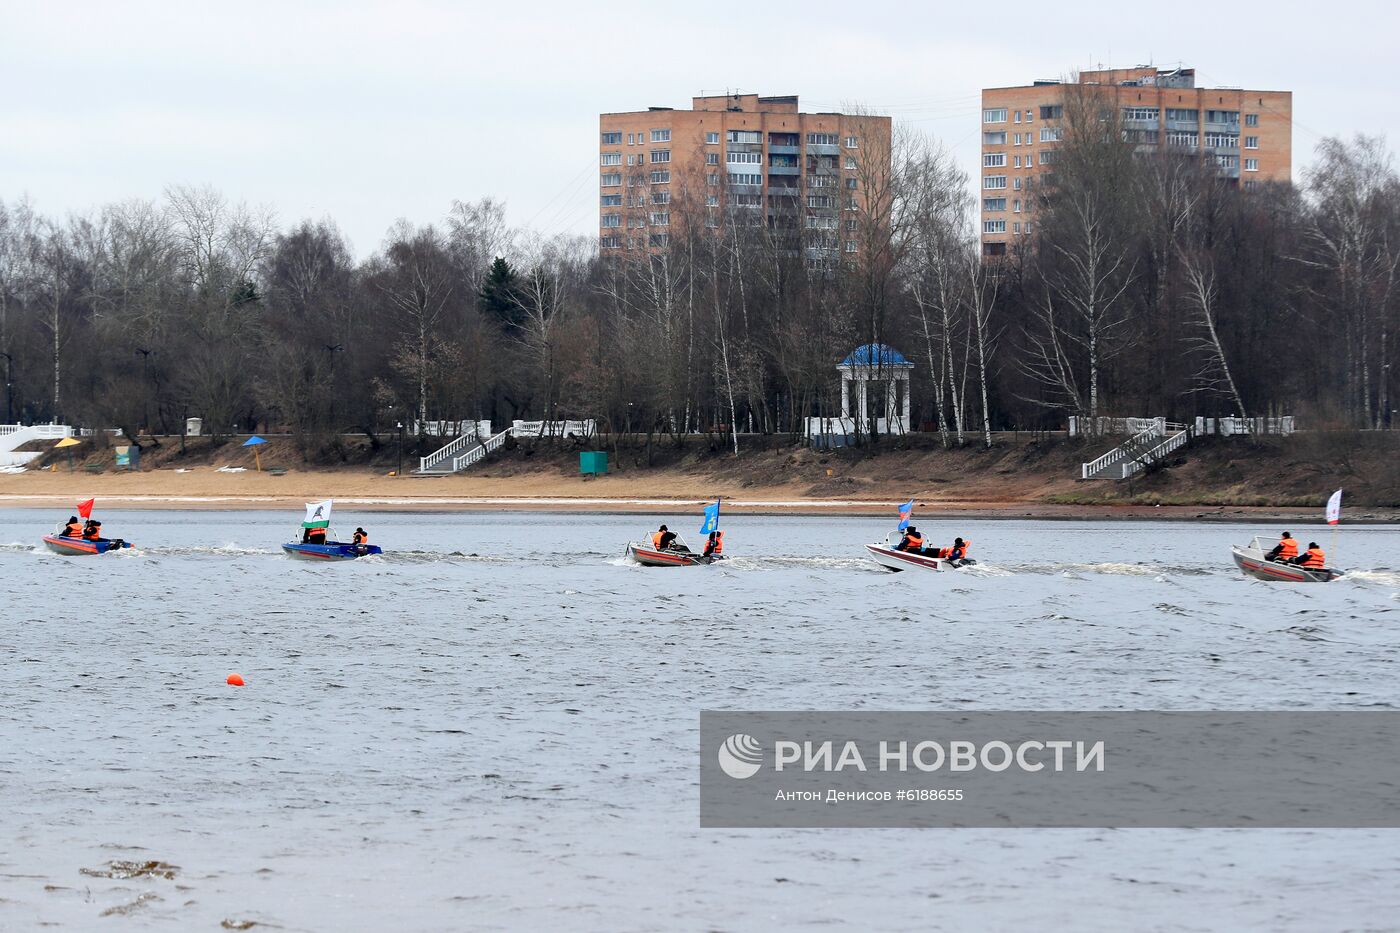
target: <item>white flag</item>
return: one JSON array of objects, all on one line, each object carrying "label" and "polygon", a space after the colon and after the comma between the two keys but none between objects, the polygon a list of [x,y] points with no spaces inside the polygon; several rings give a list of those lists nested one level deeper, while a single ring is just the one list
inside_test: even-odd
[{"label": "white flag", "polygon": [[306,516],[303,524],[303,528],[325,528],[329,524],[332,506],[332,499],[319,502],[306,504]]},{"label": "white flag", "polygon": [[1327,503],[1326,508],[1326,521],[1330,524],[1337,524],[1340,520],[1342,490],[1340,489],[1332,494]]}]

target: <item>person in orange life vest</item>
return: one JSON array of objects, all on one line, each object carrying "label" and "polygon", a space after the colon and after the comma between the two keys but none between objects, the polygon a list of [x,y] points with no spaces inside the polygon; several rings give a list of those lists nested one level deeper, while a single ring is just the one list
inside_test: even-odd
[{"label": "person in orange life vest", "polygon": [[83,527],[77,516],[70,516],[65,527],[59,536],[77,538],[82,536],[83,531]]},{"label": "person in orange life vest", "polygon": [[1325,553],[1316,542],[1310,542],[1307,551],[1293,561],[1297,565],[1309,569],[1320,569],[1325,568]]},{"label": "person in orange life vest", "polygon": [[302,543],[307,543],[321,545],[326,544],[326,530],[324,527],[306,528],[303,535]]},{"label": "person in orange life vest", "polygon": [[668,530],[667,526],[663,524],[652,536],[652,542],[654,550],[666,550],[671,548],[676,538],[676,534]]},{"label": "person in orange life vest", "polygon": [[703,552],[703,556],[707,557],[718,556],[722,555],[723,543],[723,532],[720,531],[710,532],[709,537]]},{"label": "person in orange life vest", "polygon": [[353,545],[362,545],[367,544],[367,534],[362,527],[357,527],[352,538]]},{"label": "person in orange life vest", "polygon": [[952,548],[944,549],[940,556],[950,560],[961,560],[965,559],[969,545],[963,538],[957,537]]},{"label": "person in orange life vest", "polygon": [[89,519],[86,523],[81,534],[84,540],[97,540],[101,538],[101,522],[94,519]]},{"label": "person in orange life vest", "polygon": [[1266,556],[1266,560],[1285,562],[1291,562],[1297,557],[1298,551],[1297,541],[1292,537],[1290,532],[1284,531],[1282,535],[1280,541]]},{"label": "person in orange life vest", "polygon": [[923,550],[923,539],[915,527],[911,525],[907,529],[899,544],[894,549],[898,551],[919,552]]}]

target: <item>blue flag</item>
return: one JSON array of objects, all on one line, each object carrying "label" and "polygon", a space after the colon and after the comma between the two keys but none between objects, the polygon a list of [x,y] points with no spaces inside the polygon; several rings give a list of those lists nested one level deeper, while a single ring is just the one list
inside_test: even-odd
[{"label": "blue flag", "polygon": [[706,506],[704,512],[705,517],[699,533],[705,535],[718,530],[720,505],[720,501],[718,500],[712,505]]},{"label": "blue flag", "polygon": [[898,528],[901,531],[906,530],[910,523],[914,506],[914,499],[911,498],[908,502],[903,504],[899,507],[900,521]]}]

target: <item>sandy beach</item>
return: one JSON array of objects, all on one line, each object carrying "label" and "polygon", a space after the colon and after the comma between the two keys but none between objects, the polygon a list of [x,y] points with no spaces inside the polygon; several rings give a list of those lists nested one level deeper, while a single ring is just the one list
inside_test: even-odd
[{"label": "sandy beach", "polygon": [[[1196,505],[1104,505],[1058,504],[1039,500],[1034,484],[970,482],[952,497],[947,488],[863,490],[857,496],[812,496],[809,483],[755,484],[717,482],[714,477],[671,471],[587,479],[542,473],[505,476],[462,475],[438,477],[391,476],[359,470],[308,470],[276,475],[254,471],[223,473],[210,467],[185,471],[167,470],[93,475],[62,470],[0,475],[0,506],[65,510],[72,503],[92,496],[113,507],[160,509],[249,509],[294,508],[309,500],[334,498],[339,504],[369,510],[607,511],[658,514],[693,511],[701,504],[722,496],[726,508],[753,514],[817,514],[886,515],[912,494],[921,515],[955,514],[987,518],[1216,520],[1220,521],[1286,519],[1303,521],[1322,520],[1319,510],[1303,508]],[[1356,509],[1347,521],[1397,521],[1392,509]]]}]

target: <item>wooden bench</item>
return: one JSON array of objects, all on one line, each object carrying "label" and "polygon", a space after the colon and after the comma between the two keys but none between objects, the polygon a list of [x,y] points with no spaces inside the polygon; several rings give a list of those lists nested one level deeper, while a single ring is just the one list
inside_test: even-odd
[{"label": "wooden bench", "polygon": [[89,464],[85,466],[85,470],[89,473],[94,474],[100,474],[105,472],[105,467],[97,464]]},{"label": "wooden bench", "polygon": [[289,471],[285,468],[275,467],[273,468],[269,468],[266,472],[271,476],[284,476]]}]

